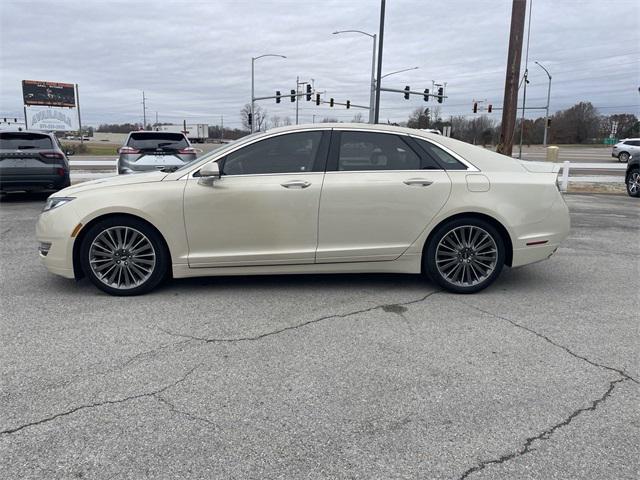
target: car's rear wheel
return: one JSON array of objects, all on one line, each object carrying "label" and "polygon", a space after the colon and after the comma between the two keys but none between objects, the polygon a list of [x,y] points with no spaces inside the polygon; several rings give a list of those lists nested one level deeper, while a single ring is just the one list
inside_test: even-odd
[{"label": "car's rear wheel", "polygon": [[627,175],[626,187],[628,195],[632,197],[640,197],[640,169],[635,168],[630,171],[628,177]]},{"label": "car's rear wheel", "polygon": [[168,264],[168,255],[164,244],[159,234],[151,227],[143,221],[127,217],[110,217],[93,225],[84,237],[80,251],[82,268],[86,276],[100,289],[112,295],[128,296],[145,293],[156,287],[165,277]]},{"label": "car's rear wheel", "polygon": [[627,163],[630,157],[630,154],[626,152],[621,152],[618,156],[618,158],[619,162],[626,163]]},{"label": "car's rear wheel", "polygon": [[445,289],[457,293],[474,293],[487,287],[498,277],[503,267],[505,259],[505,249],[504,242],[499,232],[489,222],[476,218],[459,218],[448,222],[439,227],[430,240],[423,259],[425,270],[432,279]]}]

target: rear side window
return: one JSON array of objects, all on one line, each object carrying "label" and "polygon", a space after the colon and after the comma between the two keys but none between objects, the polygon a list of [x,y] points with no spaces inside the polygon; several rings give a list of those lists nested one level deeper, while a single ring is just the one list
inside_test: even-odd
[{"label": "rear side window", "polygon": [[141,132],[137,133],[131,133],[127,145],[128,146],[141,150],[154,150],[158,149],[171,150],[183,149],[189,146],[188,142],[184,135],[181,134],[160,132]]},{"label": "rear side window", "polygon": [[462,163],[450,154],[444,150],[427,141],[416,138],[413,138],[416,142],[423,150],[446,170],[466,170],[467,166]]},{"label": "rear side window", "polygon": [[380,133],[344,131],[341,135],[337,169],[339,171],[401,170],[417,170],[421,168],[421,159],[398,135]]},{"label": "rear side window", "polygon": [[14,150],[25,149],[51,149],[53,145],[50,137],[46,135],[34,133],[22,132],[5,132],[0,134],[0,149],[10,149]]}]

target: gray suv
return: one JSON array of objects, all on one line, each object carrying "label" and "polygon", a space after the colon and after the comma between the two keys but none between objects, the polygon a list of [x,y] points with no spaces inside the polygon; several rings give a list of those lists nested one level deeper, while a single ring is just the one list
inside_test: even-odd
[{"label": "gray suv", "polygon": [[119,148],[119,156],[117,164],[119,174],[125,174],[156,170],[162,170],[171,171],[195,160],[197,156],[196,151],[191,145],[185,135],[181,133],[160,132],[152,131],[138,131],[130,133],[123,147]]},{"label": "gray suv", "polygon": [[612,153],[612,157],[616,157],[619,161],[624,163],[628,162],[631,155],[636,156],[640,155],[640,138],[634,138],[630,139],[623,139],[618,143],[613,146]]},{"label": "gray suv", "polygon": [[15,191],[41,191],[50,190],[57,191],[70,185],[69,164],[67,157],[55,135],[51,133],[15,130],[2,130],[0,134],[0,193]]}]

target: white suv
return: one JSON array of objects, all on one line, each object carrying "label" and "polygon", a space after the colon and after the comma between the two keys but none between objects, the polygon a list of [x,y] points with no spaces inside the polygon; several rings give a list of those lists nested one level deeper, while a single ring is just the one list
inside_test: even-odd
[{"label": "white suv", "polygon": [[624,139],[619,142],[613,146],[612,153],[612,157],[616,157],[621,162],[626,163],[632,155],[635,156],[640,155],[640,138],[633,138],[631,139]]}]

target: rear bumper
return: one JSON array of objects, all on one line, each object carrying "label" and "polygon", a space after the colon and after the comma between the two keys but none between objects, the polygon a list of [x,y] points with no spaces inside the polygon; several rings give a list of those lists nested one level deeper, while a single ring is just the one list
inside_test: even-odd
[{"label": "rear bumper", "polygon": [[554,203],[548,215],[543,221],[533,224],[527,225],[519,229],[518,235],[513,246],[513,252],[512,267],[517,267],[545,260],[553,254],[569,234],[570,224],[569,210],[562,196],[558,192],[558,197]]},{"label": "rear bumper", "polygon": [[64,176],[51,174],[52,175],[4,175],[0,176],[0,190],[4,192],[13,191],[29,191],[52,190],[59,190],[70,185],[70,179],[68,171]]}]

